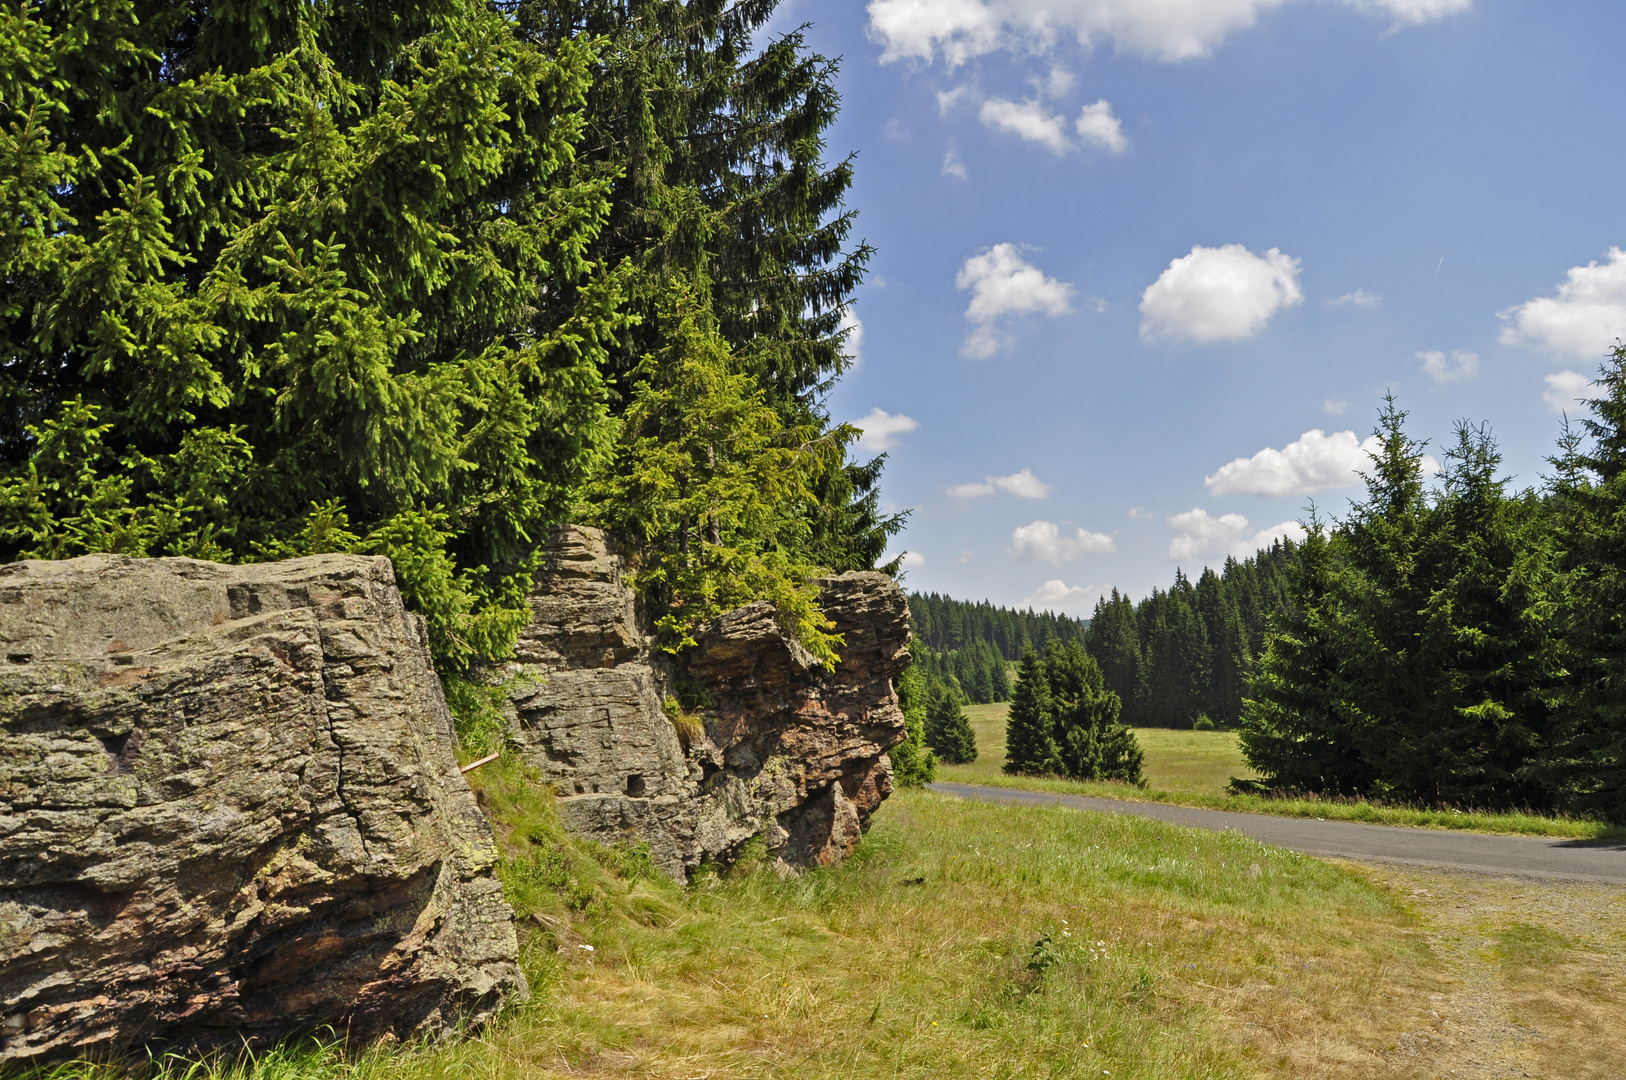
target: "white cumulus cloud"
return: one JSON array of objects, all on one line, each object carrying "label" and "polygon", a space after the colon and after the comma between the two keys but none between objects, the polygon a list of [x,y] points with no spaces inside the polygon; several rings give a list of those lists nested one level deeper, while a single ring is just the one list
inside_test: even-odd
[{"label": "white cumulus cloud", "polygon": [[1085,555],[1116,552],[1116,544],[1112,537],[1104,534],[1092,533],[1079,527],[1073,536],[1065,535],[1057,525],[1048,521],[1038,520],[1013,530],[1009,553],[1015,557],[1043,562],[1057,566],[1077,560]]},{"label": "white cumulus cloud", "polygon": [[1444,351],[1419,351],[1415,355],[1420,362],[1424,372],[1437,384],[1442,384],[1470,379],[1478,374],[1479,357],[1473,352],[1455,350],[1448,356]]},{"label": "white cumulus cloud", "polygon": [[966,259],[956,278],[957,288],[973,293],[964,317],[976,326],[961,349],[962,354],[974,358],[985,358],[993,355],[1008,344],[1010,337],[999,328],[1004,319],[1042,313],[1054,317],[1070,312],[1075,291],[1072,285],[1048,276],[1027,261],[1016,244],[1001,243]]},{"label": "white cumulus cloud", "polygon": [[1110,103],[1103,99],[1085,106],[1075,124],[1075,128],[1085,141],[1100,147],[1112,153],[1121,153],[1128,147],[1128,141],[1123,133],[1121,121],[1113,113]]},{"label": "white cumulus cloud", "polygon": [[1169,267],[1142,295],[1142,340],[1169,340],[1205,343],[1240,340],[1256,335],[1280,309],[1302,302],[1303,296],[1298,283],[1300,261],[1273,248],[1258,256],[1238,243],[1215,248],[1194,246],[1189,255],[1172,260]]},{"label": "white cumulus cloud", "polygon": [[1312,429],[1279,450],[1267,447],[1249,458],[1239,457],[1205,478],[1204,482],[1211,495],[1248,494],[1273,497],[1309,494],[1353,485],[1361,482],[1358,472],[1370,470],[1372,453],[1381,446],[1376,436],[1369,436],[1363,443],[1351,430],[1328,435],[1320,429]]},{"label": "white cumulus cloud", "polygon": [[962,180],[968,179],[968,171],[954,148],[950,148],[945,154],[941,170],[943,175],[956,177]]},{"label": "white cumulus cloud", "polygon": [[873,453],[888,451],[896,445],[900,436],[916,430],[919,422],[903,414],[890,414],[877,407],[854,424],[863,433],[858,441],[859,446]]},{"label": "white cumulus cloud", "polygon": [[1606,264],[1594,262],[1569,269],[1555,296],[1536,298],[1498,313],[1505,324],[1499,339],[1505,344],[1540,347],[1559,355],[1585,359],[1599,359],[1613,347],[1617,339],[1626,339],[1626,251],[1611,246]]},{"label": "white cumulus cloud", "polygon": [[1105,593],[1106,587],[1102,585],[1070,586],[1060,579],[1053,579],[1046,582],[1021,602],[1021,607],[1041,611],[1052,611],[1067,614],[1086,614],[1093,608],[1095,600]]},{"label": "white cumulus cloud", "polygon": [[1179,563],[1192,563],[1204,560],[1222,560],[1226,555],[1244,559],[1279,538],[1302,539],[1306,531],[1297,522],[1287,521],[1264,529],[1252,530],[1247,518],[1238,514],[1227,514],[1215,518],[1199,507],[1189,511],[1169,517],[1166,524],[1178,534],[1170,540],[1168,561]]},{"label": "white cumulus cloud", "polygon": [[926,566],[926,558],[922,553],[911,550],[907,550],[901,555],[900,564],[904,569],[917,569]]},{"label": "white cumulus cloud", "polygon": [[1041,102],[1033,99],[1017,102],[999,98],[991,98],[983,103],[979,114],[982,122],[987,126],[1013,133],[1026,140],[1039,143],[1060,156],[1073,147],[1065,130],[1065,121],[1061,116],[1049,113]]},{"label": "white cumulus cloud", "polygon": [[964,83],[947,91],[936,92],[936,99],[941,113],[947,113],[962,102],[976,95],[976,90],[971,86]]},{"label": "white cumulus cloud", "polygon": [[988,481],[1001,490],[1021,498],[1040,499],[1045,498],[1051,490],[1051,486],[1040,481],[1030,470],[1026,468],[1017,473],[1001,477],[990,477]]},{"label": "white cumulus cloud", "polygon": [[[1088,48],[1108,44],[1120,51],[1172,62],[1206,55],[1230,34],[1253,25],[1260,16],[1290,0],[871,0],[868,7],[870,37],[883,47],[882,61],[913,60],[930,62],[940,55],[951,67],[1002,48],[1022,55],[1049,50],[1066,35]],[[1426,22],[1471,8],[1471,0],[1344,0],[1347,4],[1405,25]]]},{"label": "white cumulus cloud", "polygon": [[993,494],[997,489],[1022,498],[1041,499],[1047,497],[1053,487],[1037,479],[1030,469],[1025,469],[1007,476],[988,476],[983,483],[972,482],[956,485],[947,489],[950,495],[957,498],[974,498]]},{"label": "white cumulus cloud", "polygon": [[1562,371],[1545,377],[1547,388],[1542,396],[1550,410],[1556,413],[1575,413],[1586,409],[1585,402],[1595,394],[1591,389],[1592,381],[1587,375],[1572,371]]},{"label": "white cumulus cloud", "polygon": [[1339,307],[1350,306],[1362,308],[1377,308],[1381,302],[1381,297],[1360,289],[1326,300],[1328,306]]},{"label": "white cumulus cloud", "polygon": [[1330,415],[1337,416],[1343,415],[1348,409],[1348,400],[1329,398],[1324,400],[1323,405],[1323,411]]}]

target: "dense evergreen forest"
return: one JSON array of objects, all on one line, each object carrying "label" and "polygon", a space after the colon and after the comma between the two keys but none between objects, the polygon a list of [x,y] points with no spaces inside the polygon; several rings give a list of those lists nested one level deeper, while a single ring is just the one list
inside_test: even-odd
[{"label": "dense evergreen forest", "polygon": [[1009,700],[1011,689],[1009,662],[1019,661],[1029,648],[1043,651],[1051,643],[1083,642],[1087,625],[1084,621],[1049,612],[1024,611],[994,606],[990,602],[971,603],[938,595],[915,592],[909,595],[915,663],[923,669],[929,687],[941,685],[962,702],[982,704]]},{"label": "dense evergreen forest", "polygon": [[1023,611],[995,606],[986,601],[976,603],[956,600],[936,594],[914,592],[908,597],[914,638],[938,653],[957,650],[981,643],[992,645],[1009,661],[1019,661],[1028,648],[1043,652],[1051,641],[1083,641],[1087,625],[1085,621],[1050,612]]},{"label": "dense evergreen forest", "polygon": [[1253,661],[1264,649],[1273,618],[1285,611],[1296,548],[1291,542],[1279,540],[1246,560],[1227,559],[1219,573],[1204,567],[1195,584],[1179,569],[1169,590],[1156,590],[1135,605],[1116,591],[1097,601],[1085,640],[1086,648],[1101,666],[1106,685],[1123,700],[1122,722],[1131,726],[1188,728],[1205,720],[1221,727],[1239,722]]},{"label": "dense evergreen forest", "polygon": [[1099,601],[1089,621],[1049,612],[1022,611],[912,592],[909,605],[916,636],[915,657],[931,684],[946,683],[968,703],[1009,701],[1013,683],[1006,661],[1019,661],[1028,650],[1044,657],[1052,644],[1083,644],[1102,669],[1108,688],[1120,696],[1123,723],[1133,726],[1189,727],[1204,717],[1222,727],[1238,722],[1251,661],[1263,649],[1271,615],[1283,611],[1294,548],[1291,542],[1279,541],[1246,560],[1228,559],[1218,574],[1206,567],[1194,585],[1180,570],[1170,590],[1156,590],[1136,605],[1115,591]]},{"label": "dense evergreen forest", "polygon": [[1430,485],[1423,471],[1424,442],[1413,437],[1391,398],[1376,429],[1382,443],[1369,471],[1365,496],[1340,521],[1314,521],[1291,569],[1285,614],[1256,662],[1242,721],[1242,743],[1248,759],[1274,786],[1417,802],[1483,806],[1521,806],[1626,819],[1626,442],[1626,348],[1617,348],[1600,373],[1589,412],[1576,425],[1566,422],[1542,487],[1509,492],[1495,441],[1486,426],[1460,423],[1445,449],[1443,473]]},{"label": "dense evergreen forest", "polygon": [[0,563],[105,552],[243,561],[340,550],[390,555],[409,606],[427,616],[436,663],[451,674],[510,652],[542,538],[564,520],[603,524],[643,551],[637,582],[658,614],[663,646],[679,652],[701,618],[764,597],[818,658],[835,659],[810,579],[822,568],[872,568],[902,521],[876,508],[880,460],[853,457],[856,429],[831,422],[823,398],[848,364],[843,321],[872,251],[853,236],[851,156],[826,157],[825,134],[837,117],[836,62],[811,52],[798,32],[756,42],[775,0],[411,0],[387,5],[30,0],[0,15]]}]

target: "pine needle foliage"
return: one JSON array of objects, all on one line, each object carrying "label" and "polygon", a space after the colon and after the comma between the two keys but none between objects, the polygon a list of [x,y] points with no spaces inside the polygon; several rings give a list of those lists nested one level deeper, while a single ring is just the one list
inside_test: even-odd
[{"label": "pine needle foliage", "polygon": [[1053,716],[1048,678],[1038,654],[1030,650],[1022,657],[1007,718],[1006,761],[1003,771],[1014,774],[1060,774],[1063,768],[1052,730]]},{"label": "pine needle foliage", "polygon": [[1561,806],[1626,823],[1626,428],[1626,346],[1617,346],[1600,370],[1590,416],[1564,428],[1551,485],[1559,573],[1553,622],[1566,677],[1557,681],[1550,698],[1554,716],[1550,743],[1531,772],[1555,793]]},{"label": "pine needle foliage", "polygon": [[1459,423],[1436,489],[1425,487],[1424,444],[1411,437],[1391,396],[1380,415],[1366,496],[1336,528],[1312,518],[1293,579],[1291,607],[1270,639],[1255,671],[1240,741],[1250,763],[1278,787],[1426,805],[1555,807],[1555,789],[1539,775],[1552,738],[1549,694],[1562,680],[1560,641],[1551,634],[1555,583],[1549,506],[1534,491],[1507,495],[1495,444],[1485,427]]},{"label": "pine needle foliage", "polygon": [[351,548],[391,554],[410,602],[429,617],[438,661],[449,666],[503,653],[511,639],[537,529],[561,518],[611,440],[605,347],[631,323],[622,301],[627,276],[585,254],[609,212],[608,178],[578,175],[574,162],[600,41],[580,37],[539,44],[519,39],[500,10],[469,0],[366,7],[254,2],[223,7],[119,0],[93,6],[26,0],[0,10],[0,203],[7,207],[0,244],[0,558],[69,556],[95,551],[242,559],[309,551],[301,541],[343,512]]},{"label": "pine needle foliage", "polygon": [[833,668],[841,640],[818,609],[817,568],[795,555],[807,528],[807,509],[816,503],[811,480],[823,469],[837,465],[840,443],[850,428],[821,436],[813,425],[787,430],[751,375],[738,371],[709,311],[692,290],[675,285],[662,318],[673,331],[665,344],[638,367],[634,399],[625,414],[611,472],[587,491],[593,519],[635,540],[645,554],[634,581],[656,600],[663,648],[675,653],[695,644],[693,633],[702,622],[753,599],[772,601],[786,628],[819,662]]},{"label": "pine needle foliage", "polygon": [[1114,780],[1137,784],[1142,782],[1143,755],[1133,732],[1120,722],[1121,699],[1107,687],[1100,667],[1078,642],[1052,642],[1042,659],[1032,651],[1023,658],[1007,722],[1007,760],[1003,771],[1013,774],[1050,775],[1080,780]]},{"label": "pine needle foliage", "polygon": [[[812,568],[870,569],[904,520],[878,509],[879,460],[848,460],[856,430],[831,423],[822,396],[848,363],[848,308],[871,251],[852,239],[852,157],[825,163],[825,134],[839,110],[834,63],[810,51],[799,32],[755,44],[775,2],[413,0],[391,5],[182,4],[173,0],[18,0],[0,17],[0,413],[0,561],[101,552],[245,560],[344,550],[390,555],[408,603],[428,618],[436,662],[447,672],[508,655],[539,546],[551,526],[575,517],[592,482],[621,476],[652,416],[682,396],[679,379],[644,392],[701,333],[715,337],[753,415],[723,459],[736,465],[756,446],[777,466],[796,458],[781,489],[730,508],[717,476],[705,492],[722,500],[707,520],[731,537],[685,565],[662,547],[689,509],[648,516],[651,579],[676,605],[662,628],[668,643],[683,643],[700,613],[740,599],[770,598],[819,660],[835,656],[807,582]],[[692,311],[667,302],[674,279],[693,287]]]},{"label": "pine needle foliage", "polygon": [[905,739],[888,751],[893,770],[894,783],[901,787],[921,787],[933,782],[936,776],[937,757],[925,741],[927,685],[920,667],[912,665],[897,679],[896,690],[900,708],[904,715],[906,732]]},{"label": "pine needle foliage", "polygon": [[932,685],[929,692],[926,710],[925,741],[943,762],[953,764],[965,764],[975,761],[978,754],[974,732],[957,696],[943,682]]}]

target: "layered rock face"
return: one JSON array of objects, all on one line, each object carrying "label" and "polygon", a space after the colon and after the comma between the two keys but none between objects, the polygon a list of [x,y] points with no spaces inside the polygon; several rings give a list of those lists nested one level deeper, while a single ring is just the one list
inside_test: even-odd
[{"label": "layered rock face", "polygon": [[184,559],[133,560],[109,555],[0,567],[0,1062],[107,1053],[150,1039],[226,1045],[325,1024],[362,1039],[480,1020],[506,998],[525,995],[511,913],[493,876],[495,840],[455,762],[450,718],[429,658],[422,620],[404,611],[387,559],[331,555],[261,565],[227,566]]},{"label": "layered rock face", "polygon": [[832,863],[851,851],[873,811],[892,789],[888,750],[906,735],[892,682],[907,663],[908,620],[906,600],[895,583],[879,573],[845,573],[821,580],[823,610],[846,640],[837,669],[827,672],[782,631],[766,601],[745,606],[715,620],[698,635],[699,646],[685,661],[686,673],[714,703],[702,711],[705,733],[695,733],[685,748],[661,704],[669,679],[640,624],[625,565],[598,530],[568,526],[556,536],[531,603],[534,620],[521,636],[516,662],[505,672],[514,731],[526,759],[555,790],[565,827],[605,842],[648,842],[657,865],[678,877],[705,861],[730,861],[748,839],[762,834],[771,857],[787,869]]}]

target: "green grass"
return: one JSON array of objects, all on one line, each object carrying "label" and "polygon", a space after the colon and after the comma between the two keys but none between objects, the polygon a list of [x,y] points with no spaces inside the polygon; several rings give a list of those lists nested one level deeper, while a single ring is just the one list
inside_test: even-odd
[{"label": "green grass", "polygon": [[1235,732],[1135,728],[1145,755],[1145,787],[1006,775],[1003,771],[1006,704],[971,706],[966,709],[977,737],[979,759],[968,765],[940,765],[937,778],[941,780],[1275,815],[1405,826],[1578,839],[1626,839],[1626,829],[1596,821],[1514,812],[1485,812],[1384,805],[1358,800],[1287,798],[1227,794],[1230,777],[1254,778],[1242,758]]},{"label": "green grass", "polygon": [[[523,959],[537,996],[473,1039],[374,1050],[353,1059],[322,1046],[276,1050],[250,1062],[171,1063],[167,1080],[422,1080],[575,1076],[925,1080],[929,1078],[1104,1077],[1151,1080],[1383,1075],[1384,1049],[1414,1018],[1435,981],[1413,914],[1355,873],[1229,834],[1179,829],[1134,817],[973,803],[927,792],[899,791],[883,808],[855,856],[841,866],[782,880],[755,858],[723,877],[704,875],[688,888],[646,876],[637,857],[561,838],[546,799],[507,786],[516,778],[498,770],[483,779],[486,805],[507,814],[505,878],[522,911]],[[112,1070],[76,1065],[57,1076],[101,1080]],[[548,932],[533,928],[530,907],[556,921]]]}]

